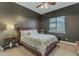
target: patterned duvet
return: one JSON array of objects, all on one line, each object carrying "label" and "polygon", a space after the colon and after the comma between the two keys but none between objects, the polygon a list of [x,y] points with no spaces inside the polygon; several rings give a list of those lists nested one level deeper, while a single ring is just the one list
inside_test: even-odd
[{"label": "patterned duvet", "polygon": [[33,34],[31,35],[21,34],[21,41],[22,41],[30,45],[34,48],[35,48],[39,51],[40,51],[42,55],[44,55],[46,50],[46,46],[47,47],[54,42],[58,41],[57,40],[56,36],[47,34]]}]

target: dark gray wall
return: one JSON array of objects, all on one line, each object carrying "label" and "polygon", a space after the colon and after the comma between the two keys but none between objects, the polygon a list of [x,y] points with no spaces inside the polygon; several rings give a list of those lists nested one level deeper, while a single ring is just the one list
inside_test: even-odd
[{"label": "dark gray wall", "polygon": [[56,33],[50,33],[55,35],[61,37],[63,41],[64,40],[66,39],[63,39],[63,38],[67,37],[69,39],[66,41],[72,42],[76,42],[74,41],[79,40],[79,3],[77,4],[63,8],[58,10],[47,13],[42,16],[41,25],[41,29],[42,27],[45,31],[45,33],[48,33],[49,27],[49,22],[48,24],[49,20],[47,20],[51,17],[57,16],[61,16],[61,15],[65,16],[65,26],[66,34]]},{"label": "dark gray wall", "polygon": [[[54,11],[48,13],[43,15],[41,15],[30,10],[26,8],[24,8],[24,7],[19,5],[15,3],[7,2],[0,2],[0,22],[1,26],[0,27],[2,31],[2,26],[4,30],[4,26],[5,28],[7,23],[10,24],[8,23],[12,24],[16,24],[17,17],[16,19],[17,16],[22,16],[27,20],[28,18],[29,22],[28,20],[29,23],[27,25],[27,21],[26,21],[22,23],[17,24],[16,26],[27,27],[31,26],[31,27],[35,28],[36,27],[39,29],[40,28],[44,28],[46,34],[47,32],[48,34],[48,27],[49,23],[48,25],[48,20],[50,17],[64,15],[66,18],[65,23],[66,21],[66,34],[56,33],[52,33],[50,34],[55,34],[56,35],[65,38],[63,37],[67,36],[68,40],[66,41],[75,42],[77,40],[79,40],[79,25],[78,27],[79,23],[79,4],[77,4],[64,8]],[[33,27],[31,24],[31,20],[33,19],[36,24],[36,25],[33,23]],[[64,40],[66,39],[62,39]]]},{"label": "dark gray wall", "polygon": [[[19,25],[20,25],[20,23],[17,24],[17,18],[19,16],[19,17],[21,16],[24,17],[25,20],[32,20],[33,18],[34,22],[38,23],[38,24],[34,25],[33,26],[31,25],[31,27],[34,27],[34,28],[38,27],[39,28],[38,26],[39,26],[40,14],[36,13],[33,11],[30,10],[26,8],[15,3],[12,2],[0,2],[0,23],[3,23],[3,24],[7,25],[7,24],[17,24],[18,27],[20,27]],[[27,27],[27,25],[28,25],[28,28],[30,26],[31,22],[29,21],[29,23],[28,24],[26,24],[26,21],[24,21],[23,23],[21,22],[21,27]],[[4,25],[3,26],[1,25],[2,27],[4,27]],[[3,30],[1,29],[1,30]],[[29,24],[29,25],[28,24]],[[1,28],[1,27],[0,27]]]}]

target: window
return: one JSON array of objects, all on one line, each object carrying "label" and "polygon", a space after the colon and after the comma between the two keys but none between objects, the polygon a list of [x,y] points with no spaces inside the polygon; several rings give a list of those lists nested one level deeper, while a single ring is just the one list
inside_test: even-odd
[{"label": "window", "polygon": [[49,32],[56,32],[61,33],[65,33],[65,17],[63,16],[60,16],[56,17],[50,18],[49,23]]}]

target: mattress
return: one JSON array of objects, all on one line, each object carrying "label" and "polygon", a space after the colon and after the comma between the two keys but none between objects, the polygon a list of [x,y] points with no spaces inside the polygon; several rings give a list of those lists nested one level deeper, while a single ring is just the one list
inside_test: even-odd
[{"label": "mattress", "polygon": [[40,51],[42,55],[44,55],[47,47],[54,42],[58,41],[57,40],[56,36],[47,34],[35,34],[29,35],[23,34],[25,35],[21,35],[21,41],[22,41],[30,45],[34,48],[35,48],[39,51]]}]

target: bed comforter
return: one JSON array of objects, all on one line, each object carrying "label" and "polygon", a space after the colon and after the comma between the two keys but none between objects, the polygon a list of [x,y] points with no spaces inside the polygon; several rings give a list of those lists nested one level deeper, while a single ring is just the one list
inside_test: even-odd
[{"label": "bed comforter", "polygon": [[21,37],[21,41],[22,41],[30,45],[34,48],[35,48],[40,52],[41,52],[42,55],[45,55],[46,49],[48,46],[54,42],[58,41],[57,40],[56,36],[47,34],[34,34],[30,35],[22,34]]}]

